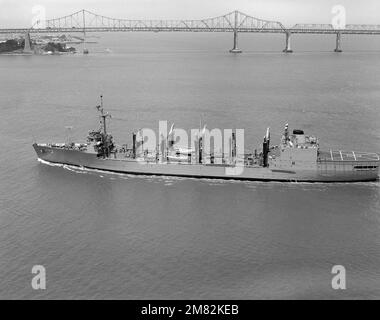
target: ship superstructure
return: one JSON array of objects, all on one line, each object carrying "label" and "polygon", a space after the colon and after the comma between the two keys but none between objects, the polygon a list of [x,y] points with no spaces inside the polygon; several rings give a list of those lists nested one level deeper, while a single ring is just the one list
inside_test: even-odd
[{"label": "ship superstructure", "polygon": [[112,135],[107,131],[107,120],[111,116],[104,111],[102,96],[101,104],[97,107],[101,124],[99,130],[89,131],[86,143],[35,143],[33,146],[39,158],[49,162],[65,164],[94,169],[123,173],[153,175],[178,176],[200,178],[272,181],[341,182],[371,181],[378,179],[379,171],[379,154],[373,153],[346,151],[321,151],[317,137],[306,135],[303,130],[295,129],[291,134],[287,123],[279,145],[272,146],[269,127],[265,134],[261,151],[239,153],[236,147],[236,134],[232,133],[229,145],[228,152],[205,152],[205,137],[201,133],[197,136],[192,148],[185,148],[177,146],[173,138],[173,125],[168,135],[155,149],[151,150],[144,149],[144,140],[138,141],[136,131],[132,135],[132,143],[129,148],[127,144],[121,145],[114,143]]}]

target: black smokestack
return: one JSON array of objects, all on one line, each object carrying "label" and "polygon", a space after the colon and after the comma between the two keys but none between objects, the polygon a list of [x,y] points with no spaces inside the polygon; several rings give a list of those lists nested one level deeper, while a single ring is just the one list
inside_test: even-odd
[{"label": "black smokestack", "polygon": [[134,133],[132,134],[133,142],[132,152],[133,154],[133,158],[136,158],[136,133]]},{"label": "black smokestack", "polygon": [[268,167],[268,157],[270,141],[270,130],[268,127],[267,130],[265,137],[264,135],[263,150],[263,165],[264,167]]}]

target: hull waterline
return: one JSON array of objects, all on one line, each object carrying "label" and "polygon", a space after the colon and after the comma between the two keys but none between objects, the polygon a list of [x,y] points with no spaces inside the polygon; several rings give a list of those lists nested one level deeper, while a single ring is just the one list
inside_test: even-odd
[{"label": "hull waterline", "polygon": [[355,170],[354,167],[358,164],[347,161],[338,167],[335,163],[324,162],[319,164],[313,169],[284,169],[256,166],[249,166],[237,169],[242,169],[240,174],[232,175],[225,170],[232,167],[230,166],[211,164],[170,163],[150,162],[142,162],[135,159],[111,158],[113,157],[103,158],[98,157],[96,153],[63,148],[56,148],[48,145],[34,144],[33,146],[38,158],[53,163],[64,164],[86,168],[126,174],[168,176],[173,176],[195,178],[223,179],[228,180],[257,181],[303,182],[352,182],[375,181],[378,179],[378,170]]}]

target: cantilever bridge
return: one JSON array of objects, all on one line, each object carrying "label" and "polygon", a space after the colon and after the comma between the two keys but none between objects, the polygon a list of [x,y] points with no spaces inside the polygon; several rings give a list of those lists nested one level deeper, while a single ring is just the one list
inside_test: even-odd
[{"label": "cantilever bridge", "polygon": [[[109,18],[83,9],[79,11],[69,15],[36,23],[32,28],[0,29],[0,33],[62,33],[81,32],[85,34],[88,32],[139,32],[233,32],[234,36],[234,45],[230,52],[242,52],[238,47],[238,33],[281,33],[285,34],[286,43],[284,52],[292,52],[290,45],[290,38],[292,34],[336,34],[336,43],[335,52],[341,52],[341,34],[371,35],[380,35],[380,25],[352,24],[346,25],[344,29],[336,29],[330,24],[297,24],[289,28],[285,27],[281,22],[261,19],[248,15],[239,11],[234,11],[218,17],[196,20],[137,20]],[[41,28],[42,24],[45,28]]]}]

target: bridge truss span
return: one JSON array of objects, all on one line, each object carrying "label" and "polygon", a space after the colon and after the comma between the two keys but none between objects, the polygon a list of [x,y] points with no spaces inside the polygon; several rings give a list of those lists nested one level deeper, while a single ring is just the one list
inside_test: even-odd
[{"label": "bridge truss span", "polygon": [[54,19],[46,20],[46,29],[51,30],[81,30],[85,29],[87,32],[106,31],[160,31],[215,32],[232,32],[236,30],[240,32],[249,32],[272,31],[284,32],[285,28],[280,22],[260,19],[245,14],[239,11],[234,11],[224,15],[212,18],[193,20],[152,20],[130,19],[117,19],[99,15],[87,10],[82,10],[69,15]]},{"label": "bridge truss span", "polygon": [[355,34],[380,35],[380,25],[356,24],[348,24],[343,28],[336,28],[331,24],[297,24],[287,30],[293,33],[299,33],[322,34],[335,34],[339,33],[344,34]]},{"label": "bridge truss span", "polygon": [[97,14],[84,9],[65,16],[46,20],[44,29],[37,26],[31,28],[7,29],[0,29],[0,33],[6,33],[10,34],[21,33],[27,34],[32,33],[66,33],[79,32],[84,33],[84,39],[87,32],[201,32],[233,32],[233,47],[229,52],[238,53],[242,51],[238,48],[238,33],[280,33],[285,34],[285,48],[283,52],[289,53],[293,52],[290,45],[290,41],[292,34],[331,34],[336,35],[336,43],[335,52],[342,52],[341,46],[342,36],[347,34],[362,35],[380,35],[380,25],[356,24],[347,24],[344,29],[336,29],[332,24],[297,24],[292,27],[285,27],[281,22],[277,21],[260,19],[246,14],[237,10],[231,12],[217,17],[203,19],[185,20],[157,20],[135,19],[117,19]]}]

